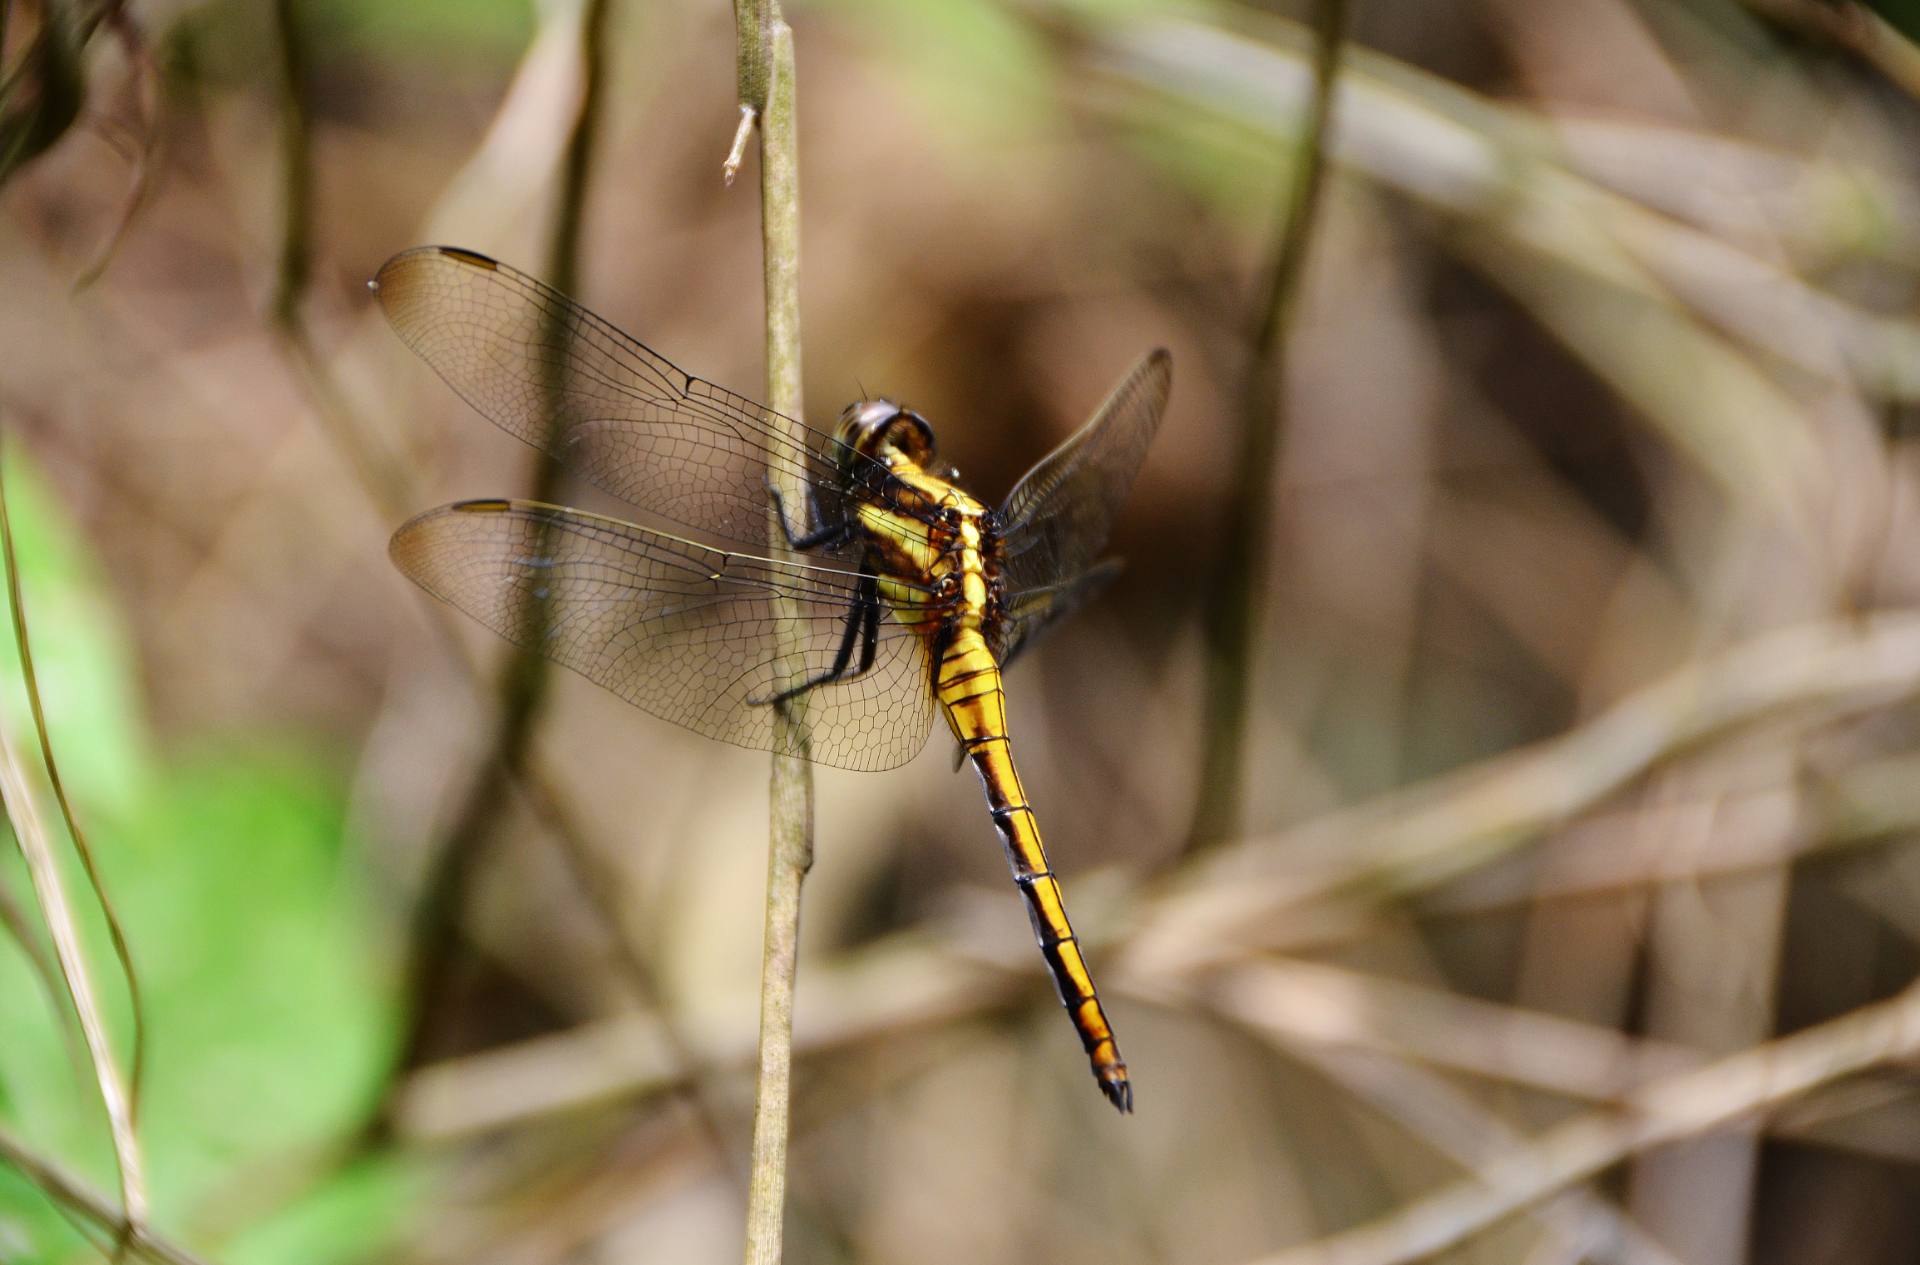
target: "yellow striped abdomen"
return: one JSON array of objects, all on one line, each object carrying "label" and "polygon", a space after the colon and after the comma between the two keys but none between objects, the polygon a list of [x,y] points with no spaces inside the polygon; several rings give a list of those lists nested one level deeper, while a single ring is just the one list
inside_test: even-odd
[{"label": "yellow striped abdomen", "polygon": [[954,629],[936,668],[936,693],[954,734],[981,779],[1017,885],[1024,898],[1038,942],[1061,999],[1081,1037],[1094,1074],[1107,1098],[1123,1113],[1133,1109],[1129,1076],[1065,909],[1060,885],[1048,865],[1037,822],[1019,781],[1006,731],[1004,695],[998,666],[978,628],[962,626]]}]

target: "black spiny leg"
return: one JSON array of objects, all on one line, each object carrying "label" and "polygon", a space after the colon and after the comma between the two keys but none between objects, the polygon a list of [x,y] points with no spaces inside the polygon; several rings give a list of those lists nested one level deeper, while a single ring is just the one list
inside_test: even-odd
[{"label": "black spiny leg", "polygon": [[[851,537],[851,525],[845,522],[826,523],[812,531],[796,535],[790,526],[782,494],[769,479],[767,489],[789,548],[799,552],[806,552],[828,544],[841,543]],[[811,521],[820,522],[822,517],[815,491],[809,487],[806,497]]]},{"label": "black spiny leg", "polygon": [[[846,626],[832,665],[823,672],[768,698],[751,700],[757,704],[778,704],[819,686],[862,674],[870,668],[876,653],[880,608],[877,579],[871,572],[863,570],[854,600],[850,606]],[[856,642],[862,646],[860,665],[849,671]]]},{"label": "black spiny leg", "polygon": [[870,669],[876,656],[878,631],[881,617],[881,606],[877,594],[877,581],[869,577],[864,584],[873,590],[865,604],[866,610],[860,665],[852,672],[855,677],[862,675]]}]

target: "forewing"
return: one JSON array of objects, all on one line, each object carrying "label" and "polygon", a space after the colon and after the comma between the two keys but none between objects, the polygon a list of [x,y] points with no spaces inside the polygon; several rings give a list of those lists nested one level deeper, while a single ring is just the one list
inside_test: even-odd
[{"label": "forewing", "polygon": [[1083,427],[1028,472],[1015,487],[1001,511],[1004,571],[1012,590],[1037,589],[1066,583],[1091,567],[1105,547],[1115,517],[1140,468],[1169,398],[1171,379],[1171,356],[1158,348],[1139,361]]},{"label": "forewing", "polygon": [[[373,287],[394,330],[467,402],[507,432],[547,453],[594,484],[643,510],[750,547],[765,546],[768,528],[768,473],[790,478],[808,489],[823,517],[840,522],[842,445],[749,399],[686,373],[610,323],[532,278],[490,258],[454,247],[420,247],[394,256],[378,272]],[[822,524],[800,521],[808,506],[788,507],[795,534]],[[843,458],[855,470],[871,462],[848,452]]]},{"label": "forewing", "polygon": [[[644,710],[703,735],[754,749],[777,750],[774,709],[765,700],[829,670],[842,643],[861,580],[856,573],[728,552],[596,515],[532,502],[491,500],[456,503],[429,511],[402,525],[389,546],[395,564],[414,582],[517,645],[535,650]],[[871,667],[856,677],[814,687],[803,694],[811,748],[784,752],[847,769],[876,770],[903,764],[923,746],[933,716],[925,644],[900,623],[882,618]],[[790,612],[786,630],[793,653],[780,657],[781,605]]]}]

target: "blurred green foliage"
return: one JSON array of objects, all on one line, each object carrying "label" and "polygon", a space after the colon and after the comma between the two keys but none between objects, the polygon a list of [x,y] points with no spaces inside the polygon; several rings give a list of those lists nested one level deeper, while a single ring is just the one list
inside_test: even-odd
[{"label": "blurred green foliage", "polygon": [[1046,90],[1048,80],[1047,50],[1034,25],[995,0],[957,0],[937,5],[901,4],[888,0],[819,0],[810,7],[845,17],[845,29],[858,30],[887,48],[884,60],[917,99],[932,131],[977,139],[1021,140],[1046,127],[1056,117]]},{"label": "blurred green foliage", "polygon": [[[302,1159],[356,1131],[372,1109],[392,1052],[396,1018],[386,952],[358,866],[363,849],[350,837],[343,787],[328,763],[292,742],[259,741],[164,754],[142,723],[133,658],[96,565],[43,488],[16,465],[7,473],[29,619],[56,751],[135,952],[147,1014],[149,1063],[140,1116],[156,1214],[169,1227],[205,1225],[217,1208],[221,1229],[271,1211],[300,1186]],[[64,996],[56,1007],[19,946],[8,941],[0,952],[0,1118],[33,1146],[111,1189],[113,1172],[103,1113]],[[389,1169],[359,1169],[304,1194],[284,1220],[257,1225],[227,1260],[341,1259],[398,1208],[403,1188]],[[63,1259],[77,1244],[62,1215],[12,1173],[0,1168],[0,1258],[11,1263]],[[87,909],[94,971],[116,1006],[121,1050],[129,1048],[129,1010],[98,915]],[[10,730],[28,751],[15,648],[9,637],[0,656]],[[21,908],[34,908],[17,850],[7,847],[0,880]],[[84,910],[87,889],[75,864],[68,889]]]},{"label": "blurred green foliage", "polygon": [[410,0],[399,5],[386,0],[310,0],[298,9],[304,25],[315,37],[330,37],[365,51],[391,57],[397,48],[429,56],[450,52],[514,57],[534,34],[534,11],[528,0]]}]

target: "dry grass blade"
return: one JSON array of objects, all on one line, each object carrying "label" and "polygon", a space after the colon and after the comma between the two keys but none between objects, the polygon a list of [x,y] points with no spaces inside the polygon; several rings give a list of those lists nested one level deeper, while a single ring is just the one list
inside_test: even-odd
[{"label": "dry grass blade", "polygon": [[0,558],[6,569],[8,599],[25,688],[47,777],[95,898],[102,911],[114,951],[124,974],[130,1000],[133,1056],[129,1076],[129,1107],[137,1120],[146,1059],[146,1034],[145,1013],[135,965],[124,925],[108,895],[95,854],[82,829],[73,808],[53,750],[31,650],[31,643],[3,475],[0,471]]},{"label": "dry grass blade", "polygon": [[1181,958],[1227,960],[1281,922],[1281,913],[1342,893],[1372,891],[1378,898],[1427,889],[1507,854],[1548,826],[1592,807],[1663,761],[1718,735],[1801,709],[1817,723],[1894,703],[1920,689],[1920,614],[1889,611],[1855,623],[1821,622],[1764,633],[1711,659],[1689,665],[1623,699],[1590,722],[1558,737],[1284,833],[1249,840],[1189,867],[1168,894],[1157,902],[1125,952],[1129,963],[1152,969]]},{"label": "dry grass blade", "polygon": [[[57,963],[47,950],[26,911],[11,891],[0,889],[0,925],[18,944],[44,994],[51,1013],[61,1013],[65,996]],[[72,1061],[76,1067],[86,1056],[80,1044],[80,1037],[71,1024],[61,1023],[60,1031]]]},{"label": "dry grass blade", "polygon": [[137,1226],[145,1222],[147,1203],[129,1097],[117,1067],[58,866],[23,768],[10,740],[0,732],[0,794],[30,876],[38,904],[49,927],[62,978],[80,1021],[111,1130],[127,1224]]},{"label": "dry grass blade", "polygon": [[1920,984],[1888,1001],[1863,1007],[1830,1022],[1732,1055],[1699,1069],[1650,1084],[1625,1098],[1621,1110],[1586,1113],[1481,1163],[1475,1176],[1407,1205],[1376,1222],[1262,1259],[1259,1265],[1393,1265],[1423,1259],[1461,1243],[1474,1234],[1643,1150],[1709,1132],[1774,1108],[1843,1077],[1920,1054]]},{"label": "dry grass blade", "polygon": [[60,972],[83,1031],[99,1091],[108,1116],[127,1227],[136,1235],[147,1218],[147,1200],[135,1127],[139,1087],[144,1066],[144,1024],[133,961],[121,923],[107,895],[94,856],[75,817],[53,754],[34,671],[3,478],[0,476],[0,551],[6,567],[9,602],[25,685],[47,774],[95,897],[105,917],[113,946],[124,972],[132,1004],[134,1056],[130,1081],[123,1082],[93,987],[78,932],[50,840],[45,833],[27,778],[7,735],[0,728],[0,791],[53,941]]},{"label": "dry grass blade", "polygon": [[1910,96],[1920,97],[1920,49],[1895,26],[1859,0],[1743,0],[1749,9],[1780,24],[1848,50],[1878,70],[1888,81]]},{"label": "dry grass blade", "polygon": [[[1889,613],[1857,626],[1822,624],[1770,633],[1645,687],[1578,730],[1472,768],[1189,863],[1175,882],[1137,911],[1110,976],[1121,991],[1153,997],[1219,966],[1246,960],[1255,947],[1281,938],[1296,946],[1313,938],[1301,913],[1327,904],[1343,926],[1351,912],[1338,897],[1374,900],[1434,885],[1505,855],[1556,822],[1586,811],[1667,758],[1790,712],[1804,713],[1810,726],[1896,701],[1920,688],[1920,615]],[[400,1113],[417,1136],[438,1138],[499,1127],[672,1086],[678,1075],[644,1037],[616,1021],[425,1069],[403,1092]],[[971,1014],[1003,1002],[1028,979],[1010,954],[1005,973],[979,969],[983,960],[999,965],[991,947],[886,941],[814,976],[814,1022],[802,1029],[802,1048],[817,1049]],[[736,1062],[744,1052],[745,1035],[731,1033],[697,1043],[709,1063]],[[1576,1091],[1611,1097],[1622,1086],[1591,1081]],[[1604,882],[1650,881],[1657,875],[1602,876]],[[496,1094],[504,1076],[521,1089]],[[852,998],[870,988],[866,1005]]]},{"label": "dry grass blade", "polygon": [[[1383,1055],[1348,1048],[1289,1045],[1289,1052],[1307,1062],[1336,1085],[1390,1117],[1439,1153],[1475,1173],[1483,1158],[1524,1144],[1500,1117],[1436,1074]],[[1565,1253],[1560,1259],[1614,1260],[1635,1265],[1679,1265],[1679,1260],[1649,1236],[1620,1209],[1598,1193],[1574,1189],[1532,1213]]]},{"label": "dry grass blade", "polygon": [[206,1259],[155,1234],[143,1226],[135,1225],[113,1207],[109,1200],[63,1167],[31,1150],[5,1130],[0,1128],[0,1161],[19,1173],[65,1211],[126,1243],[134,1256],[163,1265],[211,1265]]},{"label": "dry grass blade", "polygon": [[[1454,233],[1447,244],[1532,311],[1541,324],[1633,403],[1656,431],[1737,499],[1789,517],[1800,512],[1818,445],[1799,404],[1764,373],[1749,349],[1805,361],[1811,321],[1835,338],[1846,373],[1894,395],[1904,394],[1902,362],[1912,357],[1913,326],[1867,316],[1749,250],[1688,226],[1589,180],[1565,160],[1556,134],[1539,120],[1389,58],[1356,48],[1339,85],[1329,158],[1436,211]],[[1312,72],[1306,38],[1295,24],[1274,24],[1272,45],[1185,20],[1148,19],[1101,35],[1097,63],[1130,84],[1161,93],[1201,116],[1227,118],[1270,135],[1283,135],[1309,99]],[[1816,361],[1803,367],[1831,379],[1835,366]]]}]

